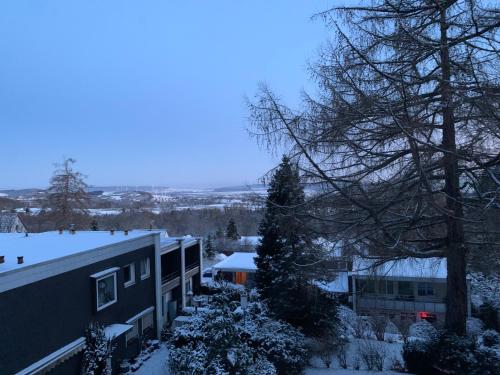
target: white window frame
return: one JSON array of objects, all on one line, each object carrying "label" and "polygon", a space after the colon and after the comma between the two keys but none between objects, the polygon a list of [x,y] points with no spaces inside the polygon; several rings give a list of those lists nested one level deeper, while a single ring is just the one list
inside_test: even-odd
[{"label": "white window frame", "polygon": [[144,274],[142,274],[142,270],[140,269],[141,273],[141,280],[144,280],[150,277],[151,273],[150,268],[150,259],[151,258],[147,257],[142,259],[141,260],[140,268],[143,261],[146,261],[146,273]]},{"label": "white window frame", "polygon": [[127,267],[130,267],[130,273],[131,277],[129,281],[125,281],[124,284],[124,286],[125,288],[135,284],[135,266],[134,262],[123,267],[123,269]]},{"label": "white window frame", "polygon": [[[117,278],[116,271],[95,279],[96,293],[96,307],[97,311],[100,311],[104,309],[117,302],[118,301],[117,290]],[[111,276],[113,277],[114,287],[114,300],[111,301],[101,306],[99,306],[99,288],[98,290],[99,281],[107,278],[109,277]]]}]

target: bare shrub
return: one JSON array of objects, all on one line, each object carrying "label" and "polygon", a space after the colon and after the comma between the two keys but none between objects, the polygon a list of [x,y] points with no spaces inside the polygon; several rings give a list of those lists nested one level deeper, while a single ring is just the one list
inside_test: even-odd
[{"label": "bare shrub", "polygon": [[371,336],[372,332],[371,326],[369,321],[366,320],[366,318],[358,316],[355,320],[352,329],[353,327],[353,336],[357,338],[363,339],[368,338]]},{"label": "bare shrub", "polygon": [[347,350],[347,345],[345,344],[341,344],[338,348],[336,355],[339,363],[339,366],[344,369],[347,369],[347,353],[346,348]]},{"label": "bare shrub", "polygon": [[359,356],[369,371],[382,371],[386,357],[386,353],[385,349],[382,344],[376,341],[370,340],[364,340],[359,342],[358,351]]},{"label": "bare shrub", "polygon": [[377,315],[375,316],[371,316],[370,319],[371,327],[375,336],[378,341],[384,341],[384,339],[386,328],[388,324],[388,320],[386,316],[381,315]]},{"label": "bare shrub", "polygon": [[410,327],[413,323],[411,320],[407,319],[398,319],[392,322],[395,324],[404,343],[406,343],[410,334]]}]

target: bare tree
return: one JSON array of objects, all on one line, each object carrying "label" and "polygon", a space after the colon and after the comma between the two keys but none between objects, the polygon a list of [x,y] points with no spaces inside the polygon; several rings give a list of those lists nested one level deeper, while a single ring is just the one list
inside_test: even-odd
[{"label": "bare tree", "polygon": [[492,171],[500,162],[499,146],[500,130],[499,39],[500,9],[479,0],[378,0],[365,6],[335,8],[320,14],[335,33],[335,38],[321,53],[312,73],[319,86],[319,95],[315,98],[304,94],[303,110],[293,110],[285,106],[271,90],[264,86],[250,106],[253,131],[270,146],[286,144],[291,147],[290,154],[300,160],[303,174],[321,190],[316,197],[314,216],[322,223],[321,230],[334,237],[343,237],[345,243],[355,248],[374,249],[386,259],[446,256],[448,273],[447,290],[446,329],[459,334],[465,334],[466,308],[466,256],[470,248],[493,242],[482,223],[483,215],[469,215],[470,211],[483,213],[495,206],[500,190],[500,181]]},{"label": "bare tree", "polygon": [[50,181],[50,185],[48,190],[49,194],[48,198],[50,207],[56,219],[56,225],[60,227],[66,227],[73,223],[72,221],[76,214],[88,214],[87,210],[89,201],[89,197],[86,190],[87,186],[84,180],[85,176],[73,169],[73,164],[77,161],[71,158],[64,160],[62,164],[56,164],[56,169]]}]

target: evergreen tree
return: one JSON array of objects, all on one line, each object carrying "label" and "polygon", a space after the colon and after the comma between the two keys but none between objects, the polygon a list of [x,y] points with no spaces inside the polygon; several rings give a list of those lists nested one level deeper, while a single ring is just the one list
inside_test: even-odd
[{"label": "evergreen tree", "polygon": [[205,244],[205,256],[210,259],[213,259],[214,257],[216,252],[215,247],[213,242],[213,238],[211,234],[209,234],[206,239]]},{"label": "evergreen tree", "polygon": [[236,241],[237,240],[241,237],[240,236],[238,233],[237,227],[235,222],[234,219],[231,218],[227,226],[226,233],[226,238],[232,240]]},{"label": "evergreen tree", "polygon": [[319,260],[310,237],[309,231],[304,224],[305,214],[302,210],[305,202],[305,195],[300,182],[298,169],[284,156],[270,183],[266,205],[266,214],[259,228],[259,234],[262,238],[257,250],[258,255],[256,259],[257,271],[256,277],[257,287],[262,297],[268,304],[272,313],[276,316],[298,327],[302,327],[305,333],[315,336],[331,335],[335,332],[336,320],[336,302],[326,294],[320,291],[312,282],[315,276],[311,266]]},{"label": "evergreen tree", "polygon": [[224,237],[224,231],[219,227],[218,227],[215,233],[216,240],[217,239],[223,239]]},{"label": "evergreen tree", "polygon": [[110,359],[114,348],[110,340],[106,337],[103,326],[98,323],[92,323],[87,329],[85,333],[85,350],[83,354],[82,368],[81,375],[110,375],[112,371],[110,364]]}]

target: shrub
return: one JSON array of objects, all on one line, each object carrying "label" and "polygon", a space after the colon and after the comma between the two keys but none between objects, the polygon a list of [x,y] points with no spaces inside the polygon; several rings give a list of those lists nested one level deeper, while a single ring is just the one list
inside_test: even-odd
[{"label": "shrub", "polygon": [[482,335],[478,338],[480,343],[486,347],[491,347],[489,348],[496,346],[500,344],[500,338],[498,332],[497,332],[493,330],[487,330],[482,333]]},{"label": "shrub", "polygon": [[480,335],[484,328],[484,324],[483,323],[480,319],[471,317],[467,319],[466,326],[467,334],[471,336],[476,336]]},{"label": "shrub", "polygon": [[370,321],[373,332],[375,336],[378,341],[384,341],[385,333],[386,329],[388,325],[388,318],[382,315],[378,315],[376,316],[371,316],[369,321]]},{"label": "shrub", "polygon": [[486,329],[492,329],[497,331],[500,330],[500,325],[498,319],[498,315],[499,311],[494,305],[493,303],[488,301],[482,304],[479,308],[479,318],[484,322]]},{"label": "shrub", "polygon": [[483,346],[478,345],[479,342],[475,338],[458,336],[450,334],[442,333],[428,340],[416,340],[406,343],[403,348],[403,356],[408,371],[418,375],[422,374],[435,375],[453,374],[482,375],[491,375],[500,373],[500,351]]},{"label": "shrub", "polygon": [[421,321],[412,324],[409,328],[409,335],[420,339],[428,340],[435,336],[437,332],[436,328],[430,323],[425,320],[421,320]]},{"label": "shrub", "polygon": [[210,374],[263,374],[267,375],[276,374],[300,374],[307,363],[308,354],[305,344],[305,337],[297,330],[288,324],[283,322],[272,320],[265,309],[258,303],[250,302],[245,312],[236,302],[236,295],[233,290],[223,290],[220,296],[214,297],[214,305],[206,311],[193,315],[189,322],[177,329],[170,340],[170,355],[169,364],[173,374],[193,375]]},{"label": "shrub", "polygon": [[359,356],[364,364],[369,371],[383,371],[384,364],[386,356],[386,352],[384,346],[379,342],[371,340],[364,340],[359,342],[358,351]]}]

